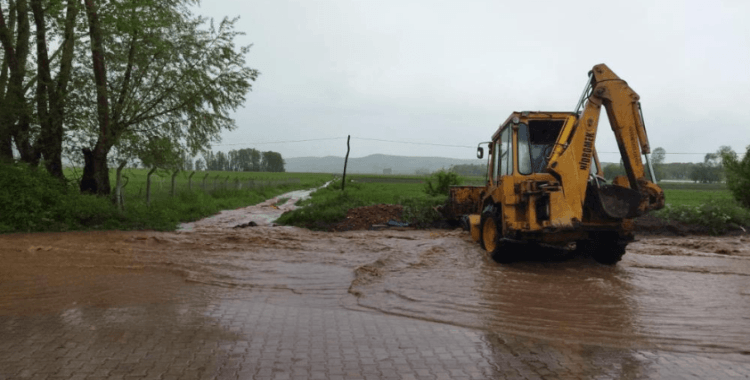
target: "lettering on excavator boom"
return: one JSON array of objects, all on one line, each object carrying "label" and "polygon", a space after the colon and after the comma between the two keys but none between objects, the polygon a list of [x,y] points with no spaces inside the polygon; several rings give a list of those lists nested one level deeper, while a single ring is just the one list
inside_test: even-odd
[{"label": "lettering on excavator boom", "polygon": [[588,170],[589,166],[591,162],[591,158],[593,153],[595,137],[595,133],[588,131],[585,134],[583,149],[583,154],[580,161],[579,166],[580,170]]}]

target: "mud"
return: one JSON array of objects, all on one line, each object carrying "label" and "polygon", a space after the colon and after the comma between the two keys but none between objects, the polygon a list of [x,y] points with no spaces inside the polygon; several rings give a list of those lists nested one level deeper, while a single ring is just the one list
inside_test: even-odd
[{"label": "mud", "polygon": [[[272,226],[273,216],[282,213],[286,204],[274,207],[279,200],[271,200],[256,207],[236,210],[184,226],[181,231],[170,233],[146,232],[113,232],[0,235],[0,315],[57,314],[84,305],[106,308],[132,304],[167,303],[196,292],[179,292],[183,287],[201,284],[203,289],[226,289],[236,298],[251,297],[258,291],[304,297],[319,306],[391,314],[471,328],[487,332],[598,346],[668,350],[716,356],[732,360],[750,362],[750,237],[646,236],[628,246],[627,254],[617,266],[603,266],[584,256],[553,261],[533,260],[503,266],[492,261],[462,230],[405,230],[317,232],[292,227]],[[247,228],[231,228],[252,221],[259,226]]]}]

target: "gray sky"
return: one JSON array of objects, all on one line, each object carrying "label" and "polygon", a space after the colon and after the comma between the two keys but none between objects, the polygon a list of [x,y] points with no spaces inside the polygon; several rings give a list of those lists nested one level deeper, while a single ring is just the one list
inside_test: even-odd
[{"label": "gray sky", "polygon": [[[247,34],[238,42],[253,45],[248,58],[248,65],[261,71],[243,109],[235,113],[238,129],[223,134],[223,142],[214,146],[215,151],[250,147],[281,152],[284,157],[345,155],[347,135],[352,135],[352,158],[377,153],[398,155],[473,158],[477,142],[488,140],[499,124],[514,110],[572,111],[581,92],[588,72],[594,64],[605,63],[640,95],[652,148],[663,147],[669,153],[702,153],[715,151],[724,144],[741,153],[750,142],[750,1],[492,1],[382,0],[374,1],[254,0],[249,1],[205,0],[196,13],[215,18],[241,16],[237,28]],[[602,161],[620,161],[618,151],[603,111],[597,142]],[[702,161],[704,156],[667,154],[667,162]],[[362,138],[465,146],[469,148],[380,142]],[[266,142],[305,140],[337,137],[333,140],[260,144]]]}]

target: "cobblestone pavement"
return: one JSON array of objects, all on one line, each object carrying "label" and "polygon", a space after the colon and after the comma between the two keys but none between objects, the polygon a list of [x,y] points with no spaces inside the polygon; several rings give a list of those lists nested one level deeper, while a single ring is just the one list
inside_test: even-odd
[{"label": "cobblestone pavement", "polygon": [[172,301],[113,305],[90,305],[68,308],[60,312],[40,312],[29,315],[0,315],[0,379],[500,379],[576,379],[580,378],[613,379],[683,378],[718,379],[750,377],[750,361],[733,361],[708,357],[700,354],[589,345],[493,333],[373,312],[342,304],[341,300],[296,295],[288,291],[228,289],[185,283],[179,279],[166,283]]}]

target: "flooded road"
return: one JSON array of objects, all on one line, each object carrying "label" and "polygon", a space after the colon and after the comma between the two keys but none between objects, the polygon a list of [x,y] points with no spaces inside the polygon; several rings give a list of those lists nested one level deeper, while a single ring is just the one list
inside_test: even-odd
[{"label": "flooded road", "polygon": [[281,307],[292,306],[363,315],[392,315],[475,331],[485,346],[504,352],[516,342],[542,342],[548,351],[555,347],[575,357],[597,356],[609,350],[664,352],[680,355],[686,354],[738,363],[750,372],[750,237],[645,237],[630,245],[622,261],[617,266],[603,266],[584,256],[548,262],[538,260],[505,265],[495,263],[461,230],[394,230],[329,233],[264,224],[257,227],[231,228],[248,220],[225,215],[222,224],[192,224],[177,233],[117,232],[22,234],[0,236],[0,333],[11,331],[25,317],[56,316],[66,321],[88,309],[110,314],[137,305],[150,309],[173,305],[191,305],[167,312],[158,325],[175,327],[186,320],[184,314],[199,313],[201,321],[211,315],[211,305],[249,302]]}]

